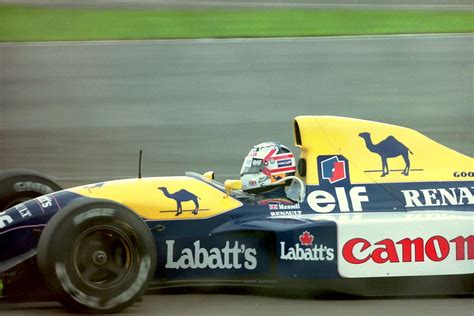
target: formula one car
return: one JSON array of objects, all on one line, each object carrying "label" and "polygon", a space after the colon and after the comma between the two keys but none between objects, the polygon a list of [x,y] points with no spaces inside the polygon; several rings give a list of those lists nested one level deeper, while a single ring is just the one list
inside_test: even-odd
[{"label": "formula one car", "polygon": [[138,178],[97,183],[62,190],[53,182],[36,175],[35,181],[18,171],[3,174],[0,179],[0,201],[4,211],[0,213],[0,277],[5,298],[13,294],[26,282],[31,288],[34,278],[42,276],[49,291],[67,307],[80,312],[108,313],[121,311],[138,299],[145,289],[200,285],[233,285],[313,289],[320,293],[342,293],[363,295],[474,294],[474,160],[445,147],[410,129],[381,123],[338,117],[316,116],[299,116],[294,119],[294,142],[301,150],[296,178],[292,184],[295,203],[258,203],[253,194],[242,191],[239,180],[229,180],[222,184],[214,180],[210,173],[171,177]]}]

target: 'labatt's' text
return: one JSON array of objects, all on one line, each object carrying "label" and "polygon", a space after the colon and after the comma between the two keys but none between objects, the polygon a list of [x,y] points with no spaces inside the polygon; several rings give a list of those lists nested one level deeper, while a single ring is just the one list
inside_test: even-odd
[{"label": "'labatt's' text", "polygon": [[308,231],[304,231],[299,237],[300,243],[297,243],[292,246],[288,247],[286,246],[286,242],[282,241],[280,243],[280,259],[284,260],[301,261],[330,261],[334,260],[334,249],[320,244],[313,244],[314,236],[310,233]]},{"label": "'labatt's' text", "polygon": [[175,258],[175,240],[167,240],[167,260],[165,268],[172,269],[241,269],[254,270],[257,266],[257,252],[255,248],[247,248],[245,244],[241,244],[237,241],[234,242],[232,248],[228,240],[223,248],[216,247],[209,249],[202,247],[199,240],[195,241],[192,248],[183,248]]}]

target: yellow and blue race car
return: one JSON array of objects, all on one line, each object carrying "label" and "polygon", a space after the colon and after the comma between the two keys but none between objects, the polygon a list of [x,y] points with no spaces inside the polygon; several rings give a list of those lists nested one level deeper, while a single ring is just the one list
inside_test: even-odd
[{"label": "yellow and blue race car", "polygon": [[330,116],[299,116],[294,119],[294,143],[301,150],[295,177],[279,181],[291,181],[292,200],[283,202],[276,199],[262,203],[257,194],[243,191],[241,180],[214,181],[212,173],[188,173],[184,176],[139,178],[96,183],[63,190],[55,183],[39,174],[19,170],[0,173],[0,250],[0,277],[4,299],[22,292],[22,286],[45,286],[64,305],[79,312],[98,313],[118,312],[135,302],[146,289],[207,285],[298,288],[324,293],[342,293],[359,295],[474,294],[474,160],[439,144],[411,129],[375,122]]}]

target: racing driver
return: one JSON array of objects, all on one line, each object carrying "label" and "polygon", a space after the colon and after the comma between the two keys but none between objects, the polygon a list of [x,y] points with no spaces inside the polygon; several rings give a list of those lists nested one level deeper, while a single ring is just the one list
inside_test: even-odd
[{"label": "racing driver", "polygon": [[293,204],[298,199],[291,199],[295,194],[290,192],[290,186],[296,172],[295,158],[289,148],[277,142],[265,142],[258,144],[253,147],[245,158],[240,173],[242,185],[242,190],[247,193],[255,194],[258,204],[278,203],[287,204]]}]

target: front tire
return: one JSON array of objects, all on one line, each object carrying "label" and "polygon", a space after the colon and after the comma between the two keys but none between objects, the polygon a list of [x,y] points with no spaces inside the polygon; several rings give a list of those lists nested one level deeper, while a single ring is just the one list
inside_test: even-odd
[{"label": "front tire", "polygon": [[38,246],[38,265],[49,287],[63,305],[77,312],[86,313],[113,313],[121,311],[135,302],[142,294],[147,287],[153,276],[156,265],[156,246],[152,235],[148,227],[140,217],[128,208],[112,201],[83,199],[68,206],[59,212],[49,221],[40,238]]},{"label": "front tire", "polygon": [[17,204],[33,198],[51,193],[62,189],[57,183],[38,172],[24,169],[14,169],[0,172],[0,211],[7,209]]}]

